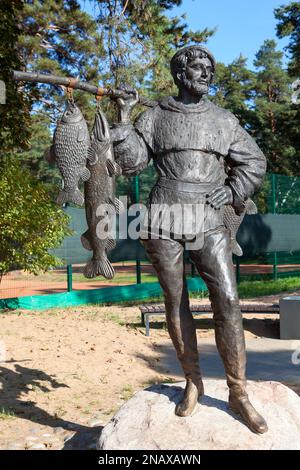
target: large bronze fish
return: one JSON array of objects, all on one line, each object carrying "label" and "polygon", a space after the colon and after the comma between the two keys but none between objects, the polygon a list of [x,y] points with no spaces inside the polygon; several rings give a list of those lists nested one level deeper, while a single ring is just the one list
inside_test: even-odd
[{"label": "large bronze fish", "polygon": [[73,101],[68,101],[63,115],[56,128],[53,139],[53,144],[46,154],[48,161],[56,162],[63,179],[63,187],[58,196],[57,201],[60,205],[68,202],[72,202],[79,205],[83,205],[84,201],[84,197],[78,187],[79,180],[87,181],[90,176],[90,173],[86,166],[87,160],[89,158],[88,151],[90,144],[90,138],[86,122],[80,110]]},{"label": "large bronze fish", "polygon": [[114,270],[110,262],[107,257],[107,252],[115,247],[116,242],[108,231],[105,238],[100,237],[98,232],[99,224],[103,219],[103,209],[108,211],[107,212],[109,218],[113,212],[118,213],[124,208],[121,203],[115,196],[115,175],[121,174],[121,169],[114,159],[113,149],[110,134],[109,126],[105,116],[99,108],[96,113],[95,120],[91,137],[91,146],[89,150],[89,157],[94,163],[88,162],[87,166],[91,176],[85,183],[85,204],[88,229],[81,237],[82,245],[88,250],[93,251],[93,256],[90,262],[85,266],[84,275],[88,278],[92,278],[101,275],[108,279],[114,278]]},{"label": "large bronze fish", "polygon": [[251,215],[257,213],[257,208],[255,204],[250,198],[245,201],[245,210],[239,215],[236,214],[234,208],[230,205],[224,205],[224,217],[223,219],[225,227],[230,230],[231,243],[232,253],[238,256],[243,256],[243,251],[241,247],[236,240],[236,236],[239,228],[246,214]]}]

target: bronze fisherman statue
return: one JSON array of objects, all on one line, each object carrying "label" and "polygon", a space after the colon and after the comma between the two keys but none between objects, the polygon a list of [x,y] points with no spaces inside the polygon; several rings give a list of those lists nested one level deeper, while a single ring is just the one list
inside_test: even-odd
[{"label": "bronze fisherman statue", "polygon": [[[236,413],[240,415],[253,432],[264,433],[268,429],[265,420],[253,407],[246,392],[246,361],[244,333],[232,259],[232,253],[229,232],[223,224],[224,205],[232,205],[237,215],[245,211],[245,202],[261,186],[266,170],[266,159],[252,138],[239,124],[237,119],[232,113],[213,104],[207,97],[209,86],[213,79],[216,64],[213,56],[206,48],[196,45],[187,47],[177,52],[171,60],[171,72],[178,89],[178,96],[164,98],[153,108],[142,113],[133,126],[130,122],[130,112],[137,102],[137,93],[131,99],[117,99],[120,119],[113,130],[115,156],[125,175],[135,175],[144,169],[152,157],[159,177],[149,197],[148,206],[156,204],[201,204],[205,201],[200,241],[190,252],[190,257],[207,285],[214,316],[216,344],[224,364],[229,392],[229,407]],[[155,269],[164,293],[168,329],[186,378],[186,386],[183,398],[176,408],[176,415],[189,416],[204,392],[199,363],[195,325],[189,306],[189,301],[184,270],[184,249],[188,234],[183,233],[181,239],[172,236],[146,237],[142,242]]]}]

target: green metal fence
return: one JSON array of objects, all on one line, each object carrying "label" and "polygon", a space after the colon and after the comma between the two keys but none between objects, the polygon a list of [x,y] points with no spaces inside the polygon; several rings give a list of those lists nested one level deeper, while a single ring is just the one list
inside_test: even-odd
[{"label": "green metal fence", "polygon": [[[257,205],[259,213],[285,214],[286,215],[300,214],[300,177],[274,174],[266,174],[263,186],[260,191],[254,198]],[[256,260],[245,258],[235,259],[235,263],[237,267],[237,276],[238,282],[242,279],[248,278],[253,280],[268,279],[276,279],[280,277],[296,276],[300,276],[300,251],[292,252],[272,252],[263,254]],[[250,264],[256,262],[262,267],[261,272],[252,274],[242,275],[240,265],[245,264]],[[272,271],[269,270],[272,266]]]},{"label": "green metal fence", "polygon": [[[246,255],[240,258],[234,257],[237,280],[260,280],[291,276],[300,276],[300,228],[300,178],[273,174],[267,174],[262,189],[254,198],[259,210],[259,215],[246,218],[239,232],[239,236]],[[80,218],[78,214],[73,214],[72,221],[77,223],[74,236],[65,241],[63,245],[57,249],[57,256],[65,260],[66,269],[59,272],[48,273],[39,289],[42,295],[63,292],[71,294],[75,292],[87,301],[89,296],[96,295],[91,289],[91,294],[86,293],[86,288],[99,290],[101,279],[93,280],[88,288],[79,286],[80,269],[77,265],[83,266],[90,254],[81,248],[80,234],[87,229],[78,225],[81,219],[85,222],[84,209]],[[128,195],[128,203],[145,202],[146,198],[155,182],[156,176],[153,166],[140,175],[123,181],[118,186],[118,195]],[[139,243],[129,243],[117,247],[117,259],[112,258],[113,262],[135,262],[135,279],[129,282],[139,285],[140,289],[146,288],[148,268]],[[16,295],[28,298],[35,297],[29,290],[35,290],[34,280],[25,278],[21,274],[10,280],[8,276],[5,289],[1,286],[0,297],[5,302],[6,298],[11,297],[16,299]],[[197,282],[201,282],[193,264],[187,266],[189,274]],[[255,254],[246,253],[249,242],[255,249]],[[102,294],[97,293],[98,300],[111,291],[105,288]],[[128,292],[137,294],[132,286]],[[261,238],[259,234],[266,235],[269,231],[269,241],[267,236]],[[86,257],[81,261],[80,253]],[[152,286],[154,290],[155,278]],[[75,211],[80,209],[69,208]]]},{"label": "green metal fence", "polygon": [[255,198],[260,213],[287,214],[300,214],[300,177],[296,177],[276,174],[267,174],[265,178],[264,183],[259,193]]}]

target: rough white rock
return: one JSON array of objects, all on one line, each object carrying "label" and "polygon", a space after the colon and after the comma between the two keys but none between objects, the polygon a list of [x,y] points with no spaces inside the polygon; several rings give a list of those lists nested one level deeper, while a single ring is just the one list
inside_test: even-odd
[{"label": "rough white rock", "polygon": [[262,435],[255,434],[234,414],[229,410],[227,405],[228,391],[225,381],[217,380],[205,380],[205,394],[191,416],[183,418],[176,416],[174,412],[176,403],[180,401],[185,383],[155,385],[134,395],[128,402],[124,404],[113,418],[103,429],[97,445],[98,449],[107,450],[205,450],[270,449],[275,450],[300,449],[300,397],[289,388],[277,382],[260,382],[248,381],[247,390],[251,401],[256,408],[265,418],[269,427],[269,431]]},{"label": "rough white rock", "polygon": [[35,445],[31,446],[29,450],[42,450],[46,449],[46,446],[45,445],[41,443],[36,443],[38,444],[33,444]]}]

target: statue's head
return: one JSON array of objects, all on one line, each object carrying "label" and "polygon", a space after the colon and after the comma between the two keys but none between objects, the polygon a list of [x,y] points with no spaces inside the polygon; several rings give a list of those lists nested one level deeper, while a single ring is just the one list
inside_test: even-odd
[{"label": "statue's head", "polygon": [[171,72],[175,83],[179,89],[186,88],[192,95],[201,96],[208,93],[209,88],[214,76],[216,65],[215,57],[203,46],[193,45],[184,48],[178,51],[171,60]]}]

